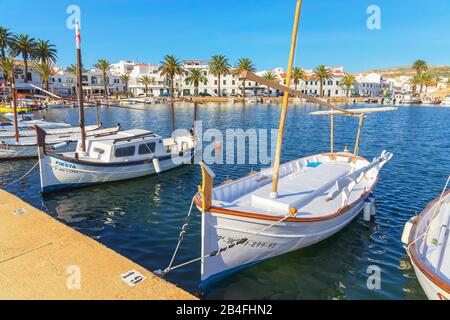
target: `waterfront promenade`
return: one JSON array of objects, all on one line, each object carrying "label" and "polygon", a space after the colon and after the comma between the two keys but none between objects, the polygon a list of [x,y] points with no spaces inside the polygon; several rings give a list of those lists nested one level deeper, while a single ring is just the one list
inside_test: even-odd
[{"label": "waterfront promenade", "polygon": [[[46,214],[0,188],[0,299],[126,299],[196,299],[195,297],[162,279],[90,238],[57,221]],[[127,273],[134,269],[147,278],[132,286],[122,280],[122,275]]]}]

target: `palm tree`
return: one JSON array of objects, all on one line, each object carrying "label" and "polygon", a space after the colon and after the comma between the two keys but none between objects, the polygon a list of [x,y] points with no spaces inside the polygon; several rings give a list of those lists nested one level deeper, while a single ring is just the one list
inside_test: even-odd
[{"label": "palm tree", "polygon": [[420,83],[419,75],[416,75],[409,80],[409,84],[411,85],[412,96],[416,96],[417,86],[421,84]]},{"label": "palm tree", "polygon": [[1,57],[2,59],[6,58],[6,50],[11,47],[14,41],[14,37],[12,32],[10,32],[10,29],[2,26],[0,26],[0,51]]},{"label": "palm tree", "polygon": [[16,142],[19,142],[19,136],[17,120],[17,105],[16,101],[15,82],[14,75],[15,77],[15,64],[14,59],[9,57],[5,57],[0,59],[0,69],[6,76],[10,83],[11,89],[12,102],[14,111],[14,120],[15,134],[15,138]]},{"label": "palm tree", "polygon": [[111,66],[110,62],[104,59],[99,59],[97,63],[93,66],[97,69],[102,73],[102,76],[104,88],[104,95],[105,99],[108,99],[107,84],[107,80],[108,80],[107,76],[107,72],[108,72]]},{"label": "palm tree", "polygon": [[11,48],[14,55],[19,55],[21,53],[24,64],[24,81],[28,83],[28,61],[34,58],[35,48],[35,39],[30,37],[30,36],[25,34],[22,34],[14,36],[14,40]]},{"label": "palm tree", "polygon": [[147,75],[143,75],[138,81],[145,86],[145,96],[147,96],[148,90],[148,86],[154,82],[154,79],[151,77]]},{"label": "palm tree", "polygon": [[165,76],[170,82],[170,95],[173,99],[174,95],[174,80],[175,76],[179,75],[183,75],[185,74],[185,70],[184,70],[181,62],[173,55],[166,55],[161,63],[159,70],[162,76]]},{"label": "palm tree", "polygon": [[426,72],[428,70],[428,66],[425,60],[419,59],[415,61],[412,67],[416,72],[416,74],[418,74]]},{"label": "palm tree", "polygon": [[[253,63],[250,58],[245,57],[238,60],[234,69],[233,72],[235,76],[239,76],[242,72],[253,72],[257,71]],[[245,83],[246,85],[245,78],[242,83],[242,96],[245,97]]]},{"label": "palm tree", "polygon": [[425,96],[429,85],[433,84],[433,77],[428,73],[421,73],[417,76],[418,78],[418,83],[420,86],[419,96],[420,94],[421,96],[424,86],[425,88]]},{"label": "palm tree", "polygon": [[56,74],[56,72],[51,62],[42,62],[36,64],[36,70],[40,76],[42,83],[46,85],[45,86],[46,91],[49,91],[49,78]]},{"label": "palm tree", "polygon": [[129,74],[124,74],[120,76],[120,79],[125,86],[124,90],[125,92],[126,97],[128,97],[128,84],[131,78]]},{"label": "palm tree", "polygon": [[295,89],[296,92],[297,90],[297,88],[300,82],[300,80],[304,80],[306,75],[303,69],[299,67],[295,67],[292,71],[292,79],[294,83]]},{"label": "palm tree", "polygon": [[349,97],[351,89],[355,84],[356,82],[355,76],[348,74],[347,75],[343,77],[341,81],[340,86],[346,90],[346,96]]},{"label": "palm tree", "polygon": [[319,65],[321,66],[316,67],[313,72],[315,79],[319,80],[320,82],[320,97],[323,97],[324,95],[323,88],[324,82],[332,79],[333,77],[333,72],[328,68],[324,65]]},{"label": "palm tree", "polygon": [[195,89],[194,92],[194,96],[198,97],[198,88],[200,83],[207,84],[208,79],[204,75],[202,70],[197,68],[192,68],[194,69],[190,69],[188,74],[185,80],[187,84],[192,85],[193,85]]},{"label": "palm tree", "polygon": [[35,44],[34,56],[36,60],[37,60],[41,63],[56,63],[57,55],[57,50],[53,44],[52,44],[47,40],[48,41],[41,40],[37,40]]},{"label": "palm tree", "polygon": [[218,96],[221,97],[221,76],[230,74],[230,69],[231,67],[228,60],[225,56],[221,55],[216,55],[211,58],[211,59],[208,64],[208,68],[210,73],[218,78]]},{"label": "palm tree", "polygon": [[[263,76],[263,78],[270,81],[274,81],[277,80],[277,76],[272,72],[266,72]],[[270,88],[272,87],[268,86],[267,87],[267,97],[269,97],[270,93]]]}]

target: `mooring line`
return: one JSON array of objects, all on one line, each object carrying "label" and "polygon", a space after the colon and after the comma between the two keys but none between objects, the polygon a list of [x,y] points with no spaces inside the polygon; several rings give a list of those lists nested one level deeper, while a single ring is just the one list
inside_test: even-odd
[{"label": "mooring line", "polygon": [[27,171],[24,175],[17,179],[7,184],[2,185],[4,186],[4,187],[12,185],[16,183],[25,178],[29,174],[38,166],[39,162],[40,161],[37,161],[30,170]]},{"label": "mooring line", "polygon": [[[225,247],[220,248],[205,255],[193,259],[177,265],[173,267],[172,266],[174,260],[178,250],[180,244],[183,239],[185,231],[184,228],[186,224],[182,226],[182,230],[180,234],[180,238],[173,256],[169,265],[165,270],[158,269],[153,271],[156,275],[163,276],[171,271],[187,265],[188,265],[206,258],[216,256],[232,248],[246,243],[263,232],[271,228],[280,223],[281,223],[297,214],[297,208],[292,208],[289,213],[282,218],[267,226],[258,231],[254,232],[250,237],[246,238],[239,239],[235,242]],[[197,193],[194,197],[191,206],[190,210],[187,217],[189,217],[192,209],[192,205],[196,196],[199,194]]]}]

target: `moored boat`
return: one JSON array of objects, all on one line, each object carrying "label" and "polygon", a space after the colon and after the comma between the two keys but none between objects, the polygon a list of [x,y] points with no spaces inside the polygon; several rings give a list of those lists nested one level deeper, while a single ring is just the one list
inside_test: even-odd
[{"label": "moored boat", "polygon": [[[381,167],[392,158],[392,154],[385,152],[371,162],[361,157],[354,162],[352,153],[342,153],[313,155],[286,163],[280,166],[279,196],[275,199],[270,198],[273,169],[268,169],[255,174],[215,188],[211,190],[211,201],[208,205],[208,191],[204,188],[203,196],[195,198],[197,206],[203,210],[202,219],[202,257],[233,244],[236,246],[217,255],[208,257],[202,260],[201,271],[201,287],[241,269],[271,258],[317,243],[331,236],[346,226],[362,211],[364,203],[377,183]],[[214,175],[202,164],[203,181],[208,181]]]},{"label": "moored boat", "polygon": [[85,141],[79,140],[75,152],[55,153],[45,148],[46,142],[45,131],[37,127],[41,188],[44,193],[62,189],[81,187],[90,185],[136,178],[162,172],[191,162],[194,152],[194,138],[190,134],[164,139],[160,136],[150,131],[137,129],[118,132],[113,135],[103,136],[87,136]]},{"label": "moored boat", "polygon": [[[44,129],[49,136],[62,135],[68,135],[77,133],[81,132],[79,127],[71,127],[70,125],[58,127],[48,126],[46,122],[42,121],[34,121],[24,126],[22,126],[19,121],[18,131],[19,129],[19,138],[36,137],[36,132],[33,126],[39,126]],[[14,138],[15,135],[14,130],[14,125],[9,124],[5,124],[5,130],[0,130],[0,140]],[[102,124],[98,125],[90,125],[85,127],[86,132],[102,129]]]},{"label": "moored boat", "polygon": [[422,103],[424,105],[437,105],[441,104],[441,101],[439,100],[423,100]]},{"label": "moored boat", "polygon": [[420,99],[412,97],[411,95],[404,95],[404,96],[400,101],[401,104],[415,105],[423,103],[422,102]]},{"label": "moored boat", "polygon": [[[45,118],[41,119],[36,119],[31,115],[26,114],[22,114],[18,119],[18,128],[20,132],[29,132],[34,134],[35,132],[31,126],[38,125],[44,129],[48,129],[67,128],[71,125],[66,123],[60,122],[48,122]],[[14,126],[14,114],[7,113],[9,114],[0,115],[0,138],[4,137],[14,136],[15,127]]]},{"label": "moored boat", "polygon": [[412,264],[417,277],[425,293],[430,300],[450,300],[450,190],[446,192],[448,181],[442,195],[430,203],[421,214],[410,219],[405,225],[402,237],[402,241],[406,246],[406,250]]},{"label": "moored boat", "polygon": [[[367,201],[379,178],[380,169],[394,156],[389,152],[384,151],[370,162],[358,154],[361,130],[365,113],[388,111],[396,108],[367,108],[363,110],[345,110],[321,99],[309,96],[282,84],[259,77],[249,71],[241,72],[240,79],[253,82],[284,92],[280,118],[276,151],[273,167],[224,184],[218,187],[213,188],[214,172],[206,165],[201,162],[202,178],[202,186],[191,202],[201,211],[201,256],[173,267],[172,265],[186,229],[188,221],[183,225],[174,254],[168,267],[163,270],[155,270],[157,274],[163,275],[175,269],[197,261],[201,261],[201,280],[200,287],[204,287],[232,273],[260,262],[319,242],[331,236],[346,226],[367,206],[368,218],[365,211],[365,217],[368,221],[372,213],[372,201]],[[320,111],[312,115],[330,115],[330,152],[311,155],[281,165],[281,157],[285,124],[290,95],[333,109],[333,111]],[[354,149],[351,154],[346,147],[343,152],[334,152],[334,115],[340,115],[360,118]],[[291,83],[301,5],[303,1],[297,0],[291,47],[285,83]],[[191,209],[185,220],[189,220]]]},{"label": "moored boat", "polygon": [[445,106],[450,106],[450,96],[446,96],[445,99],[440,103]]}]

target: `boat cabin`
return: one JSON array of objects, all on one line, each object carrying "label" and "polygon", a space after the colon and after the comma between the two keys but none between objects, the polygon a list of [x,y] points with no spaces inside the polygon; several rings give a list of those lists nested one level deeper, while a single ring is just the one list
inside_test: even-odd
[{"label": "boat cabin", "polygon": [[148,130],[136,129],[121,131],[116,134],[103,137],[88,137],[86,140],[86,151],[87,155],[82,155],[80,147],[80,141],[78,141],[77,148],[77,153],[81,159],[88,159],[91,161],[95,161],[108,163],[115,162],[122,162],[146,160],[166,154],[176,153],[187,150],[189,146],[187,142],[177,140],[170,138],[163,139],[162,137]]}]

